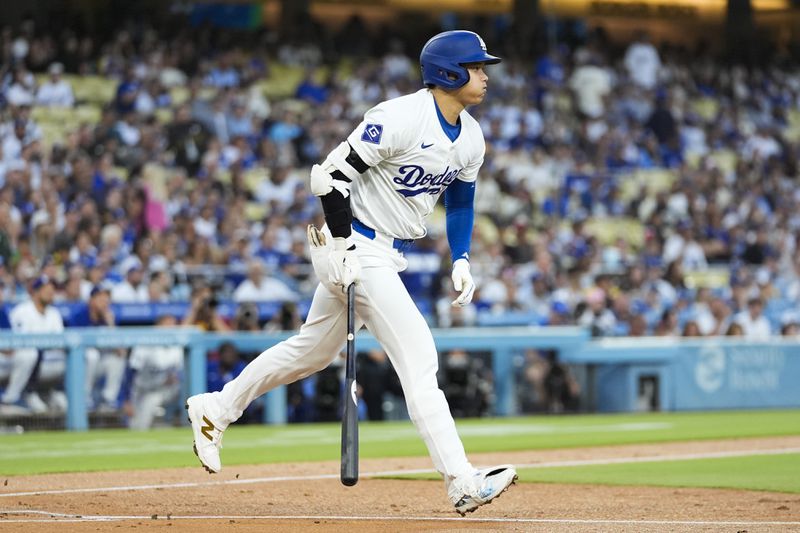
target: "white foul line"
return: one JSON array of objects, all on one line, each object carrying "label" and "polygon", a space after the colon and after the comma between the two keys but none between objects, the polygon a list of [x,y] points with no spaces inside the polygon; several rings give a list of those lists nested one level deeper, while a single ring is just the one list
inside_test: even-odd
[{"label": "white foul line", "polygon": [[[254,484],[287,481],[309,481],[340,478],[338,474],[316,474],[318,475],[279,476],[200,482],[189,482],[165,484],[155,484],[46,490],[22,492],[0,493],[0,497],[13,497],[47,495],[127,491],[139,491],[160,489],[193,488],[224,485]],[[519,469],[549,468],[653,462],[737,457],[750,456],[777,455],[800,453],[800,448],[777,448],[773,449],[725,451],[657,456],[635,456],[599,459],[555,461],[514,465]],[[362,478],[384,477],[436,473],[434,469],[421,469],[397,470],[361,473]]]},{"label": "white foul line", "polygon": [[754,526],[774,525],[779,526],[798,526],[800,522],[784,521],[755,521],[751,520],[737,521],[646,520],[598,519],[539,518],[447,517],[412,516],[356,516],[294,515],[272,516],[250,515],[199,515],[195,516],[179,515],[152,515],[148,516],[126,515],[70,515],[37,510],[0,510],[0,514],[27,514],[50,515],[51,519],[21,519],[1,520],[0,524],[9,523],[100,522],[135,520],[263,520],[267,521],[288,520],[323,520],[346,521],[399,521],[412,522],[416,521],[437,522],[510,523],[573,524],[634,525],[728,526],[741,525]]}]

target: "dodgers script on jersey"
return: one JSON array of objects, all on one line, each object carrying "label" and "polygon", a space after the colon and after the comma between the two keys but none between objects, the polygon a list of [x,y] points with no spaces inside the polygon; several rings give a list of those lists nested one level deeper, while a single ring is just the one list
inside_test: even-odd
[{"label": "dodgers script on jersey", "polygon": [[386,101],[369,110],[361,123],[348,137],[348,142],[370,168],[358,179],[353,181],[351,192],[355,200],[351,202],[354,217],[369,226],[393,237],[404,239],[417,239],[427,234],[423,219],[432,212],[439,197],[451,182],[457,179],[467,182],[475,181],[485,153],[485,141],[479,125],[465,110],[460,113],[461,133],[453,143],[444,132],[438,118],[431,90],[423,89],[415,93]]}]

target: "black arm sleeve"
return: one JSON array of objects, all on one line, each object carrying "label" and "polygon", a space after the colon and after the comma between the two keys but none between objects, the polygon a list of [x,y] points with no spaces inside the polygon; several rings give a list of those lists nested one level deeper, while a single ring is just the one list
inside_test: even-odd
[{"label": "black arm sleeve", "polygon": [[[341,237],[345,238],[351,236],[351,226],[353,217],[350,205],[350,197],[345,198],[341,193],[334,188],[331,192],[321,198],[325,219],[333,237]],[[346,162],[354,168],[359,174],[364,172],[369,168],[366,164],[350,145],[349,155],[345,158]],[[333,179],[337,179],[349,183],[352,181],[339,170],[334,170],[331,175]]]},{"label": "black arm sleeve", "polygon": [[357,153],[353,147],[348,142],[348,146],[350,146],[350,150],[348,155],[345,160],[349,164],[360,174],[365,172],[369,167]]},{"label": "black arm sleeve", "polygon": [[331,192],[321,198],[324,215],[329,229],[333,237],[340,237],[345,238],[350,236],[351,232],[351,225],[353,216],[350,204],[350,197],[345,198],[338,190],[334,189]]}]

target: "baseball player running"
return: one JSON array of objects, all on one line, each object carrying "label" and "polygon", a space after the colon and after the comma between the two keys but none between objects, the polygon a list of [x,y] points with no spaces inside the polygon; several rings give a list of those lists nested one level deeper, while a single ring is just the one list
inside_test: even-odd
[{"label": "baseball player running", "polygon": [[321,231],[311,225],[308,229],[313,267],[320,280],[306,320],[297,335],[264,351],[221,391],[193,396],[186,401],[193,432],[195,452],[208,472],[219,472],[222,433],[253,400],[275,387],[294,382],[326,367],[335,359],[345,342],[346,309],[345,288],[355,282],[357,328],[364,324],[381,343],[398,374],[408,406],[409,415],[428,448],[436,469],[443,475],[449,498],[462,516],[493,500],[511,485],[518,475],[510,464],[478,470],[468,461],[445,397],[437,383],[438,358],[433,336],[398,275],[408,265],[402,254],[414,240],[426,235],[425,218],[431,214],[439,197],[444,194],[447,235],[453,261],[452,280],[459,294],[452,304],[461,307],[470,303],[475,288],[469,262],[475,182],[484,157],[485,142],[479,125],[464,109],[483,100],[488,86],[484,67],[502,60],[487,53],[483,40],[473,32],[459,30],[439,33],[423,46],[420,58],[424,90],[380,103],[368,111],[360,125],[319,165],[311,167],[310,190],[321,199],[326,225]]}]

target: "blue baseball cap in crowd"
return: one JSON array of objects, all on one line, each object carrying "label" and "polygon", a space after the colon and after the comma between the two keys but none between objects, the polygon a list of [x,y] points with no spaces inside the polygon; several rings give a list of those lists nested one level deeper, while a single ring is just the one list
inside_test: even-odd
[{"label": "blue baseball cap in crowd", "polygon": [[105,292],[110,294],[111,290],[110,285],[104,281],[93,286],[90,292],[90,297],[94,297],[96,295],[100,293]]},{"label": "blue baseball cap in crowd", "polygon": [[52,280],[46,275],[40,275],[31,282],[31,290],[35,291],[46,285],[53,284]]}]

